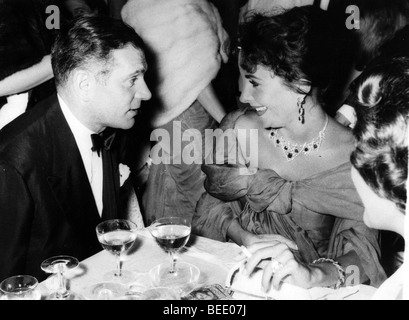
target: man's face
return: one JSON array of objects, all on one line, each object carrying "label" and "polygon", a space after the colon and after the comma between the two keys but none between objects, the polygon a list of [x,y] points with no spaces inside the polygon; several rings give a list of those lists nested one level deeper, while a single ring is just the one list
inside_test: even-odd
[{"label": "man's face", "polygon": [[112,52],[112,60],[109,66],[111,73],[105,76],[101,76],[96,80],[94,89],[92,95],[92,111],[96,127],[100,127],[101,131],[108,127],[122,129],[126,130],[132,128],[135,122],[135,118],[143,100],[149,100],[151,97],[151,93],[145,82],[144,77],[147,67],[145,57],[142,51],[130,45]]},{"label": "man's face", "polygon": [[82,15],[85,14],[90,14],[94,13],[84,0],[65,0],[64,4],[66,8],[74,18]]}]

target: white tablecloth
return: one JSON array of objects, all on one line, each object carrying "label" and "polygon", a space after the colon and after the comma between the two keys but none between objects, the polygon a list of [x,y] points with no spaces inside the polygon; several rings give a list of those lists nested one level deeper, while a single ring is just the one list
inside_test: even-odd
[{"label": "white tablecloth", "polygon": [[[201,237],[191,236],[187,246],[178,256],[178,260],[188,262],[195,265],[200,269],[201,273],[198,285],[220,284],[224,287],[228,273],[237,263],[237,257],[242,248],[233,243],[224,243]],[[160,248],[147,229],[139,230],[137,241],[130,251],[123,259],[123,270],[128,270],[133,272],[137,275],[136,284],[147,288],[151,286],[148,274],[149,270],[158,264],[169,261],[168,255]],[[104,281],[103,276],[109,271],[113,270],[116,266],[114,256],[105,251],[101,252],[81,262],[78,268],[70,272],[67,277],[70,289],[87,297],[90,287],[96,284]],[[373,294],[375,289],[371,287],[361,285],[355,288],[346,288],[337,292],[333,290],[324,288],[316,288],[311,290],[311,298],[329,299],[368,300]],[[44,296],[51,291],[56,282],[50,278],[40,284],[39,288]],[[235,295],[239,299],[247,299],[242,295]]]}]

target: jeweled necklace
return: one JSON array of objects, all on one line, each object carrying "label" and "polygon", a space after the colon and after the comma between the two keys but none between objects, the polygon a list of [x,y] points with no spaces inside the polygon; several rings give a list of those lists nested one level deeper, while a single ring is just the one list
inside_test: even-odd
[{"label": "jeweled necklace", "polygon": [[318,151],[325,137],[325,132],[327,128],[329,120],[328,115],[326,115],[326,122],[323,128],[319,133],[318,137],[314,138],[310,143],[299,144],[286,141],[282,136],[278,134],[278,129],[271,129],[270,136],[274,143],[276,147],[281,147],[286,157],[287,161],[292,161],[301,154],[308,155],[313,151]]}]

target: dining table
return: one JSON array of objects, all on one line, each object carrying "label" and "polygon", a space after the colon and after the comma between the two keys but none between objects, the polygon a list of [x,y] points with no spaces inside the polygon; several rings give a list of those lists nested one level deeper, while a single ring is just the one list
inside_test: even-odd
[{"label": "dining table", "polygon": [[[217,285],[224,288],[233,268],[240,262],[239,258],[242,248],[233,242],[221,242],[192,234],[187,244],[176,256],[176,264],[182,261],[195,265],[201,272],[195,288]],[[137,238],[134,245],[122,257],[122,268],[132,272],[135,276],[135,280],[131,283],[132,288],[138,288],[140,294],[153,287],[149,274],[150,270],[161,263],[170,263],[168,254],[160,247],[147,228],[137,230]],[[87,300],[99,300],[90,295],[90,289],[96,284],[104,282],[104,275],[116,268],[115,257],[101,247],[100,252],[80,262],[77,268],[69,271],[66,275],[67,287],[72,291],[81,295]],[[341,295],[334,290],[330,291],[322,291],[318,288],[311,290],[311,300],[369,300],[375,292],[375,288],[365,285],[358,285]],[[56,289],[55,276],[51,276],[39,284],[38,288],[41,293],[43,299],[52,291]],[[256,297],[240,292],[232,292],[231,300],[268,300],[267,297]]]}]

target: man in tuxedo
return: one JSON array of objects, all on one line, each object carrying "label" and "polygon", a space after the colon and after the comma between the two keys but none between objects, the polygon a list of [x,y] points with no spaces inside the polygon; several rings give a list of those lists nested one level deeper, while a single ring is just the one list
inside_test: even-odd
[{"label": "man in tuxedo", "polygon": [[123,22],[106,17],[84,17],[73,21],[66,29],[62,29],[52,49],[52,63],[57,89],[56,95],[42,102],[6,126],[0,133],[0,281],[9,276],[20,274],[30,274],[42,281],[47,275],[39,268],[43,259],[58,255],[70,255],[82,260],[98,252],[102,249],[97,239],[95,229],[96,225],[103,220],[122,217],[119,202],[120,178],[119,165],[126,163],[125,140],[127,130],[132,128],[142,101],[150,99],[151,94],[143,78],[147,67],[141,38]]}]

